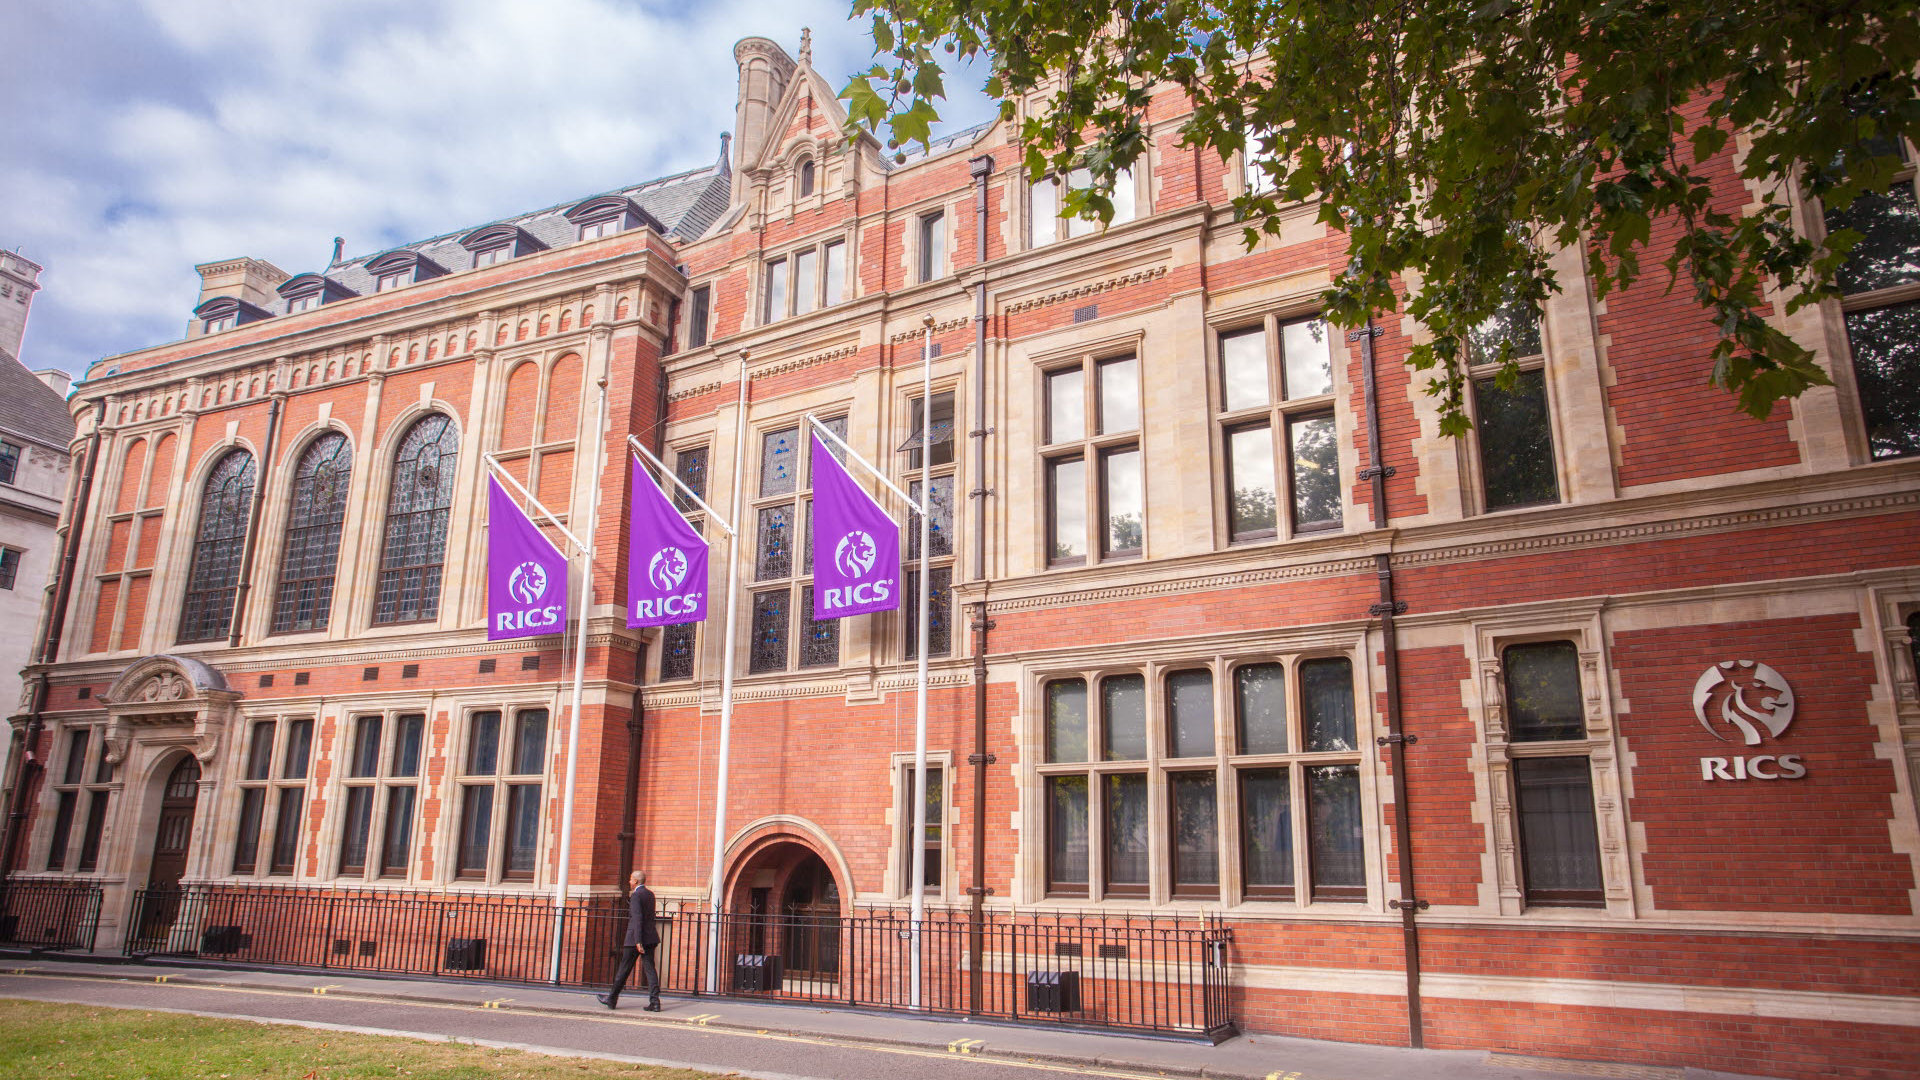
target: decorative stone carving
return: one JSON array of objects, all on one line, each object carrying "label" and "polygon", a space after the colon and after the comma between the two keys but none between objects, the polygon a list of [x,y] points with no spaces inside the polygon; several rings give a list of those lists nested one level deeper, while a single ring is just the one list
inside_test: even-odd
[{"label": "decorative stone carving", "polygon": [[142,701],[174,701],[186,699],[191,692],[186,680],[175,673],[164,672],[147,678],[136,692],[136,699]]}]

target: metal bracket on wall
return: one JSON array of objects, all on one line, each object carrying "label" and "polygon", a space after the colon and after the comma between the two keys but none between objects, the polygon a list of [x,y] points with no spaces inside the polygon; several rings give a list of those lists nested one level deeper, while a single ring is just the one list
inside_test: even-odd
[{"label": "metal bracket on wall", "polygon": [[968,765],[992,765],[998,762],[996,756],[990,753],[984,754],[979,754],[975,753],[968,756],[966,760]]},{"label": "metal bracket on wall", "polygon": [[1376,617],[1388,614],[1397,615],[1405,614],[1408,609],[1408,604],[1404,601],[1395,601],[1390,604],[1384,603],[1377,603],[1370,606],[1368,610],[1368,615]]},{"label": "metal bracket on wall", "polygon": [[1371,329],[1364,327],[1347,332],[1347,341],[1358,341],[1370,335],[1376,339],[1385,335],[1386,331],[1383,327],[1376,326]]},{"label": "metal bracket on wall", "polygon": [[989,619],[983,623],[978,620],[971,620],[969,623],[969,629],[977,631],[983,629],[990,631],[997,628],[997,621]]},{"label": "metal bracket on wall", "polygon": [[969,497],[973,497],[992,496],[996,494],[995,488],[974,488],[969,491]]},{"label": "metal bracket on wall", "polygon": [[969,437],[982,437],[996,433],[996,428],[990,426],[988,427],[972,429],[967,433]]},{"label": "metal bracket on wall", "polygon": [[1389,746],[1395,744],[1409,745],[1418,742],[1418,735],[1412,735],[1395,733],[1388,735],[1376,737],[1376,744],[1382,746]]},{"label": "metal bracket on wall", "polygon": [[1423,899],[1419,899],[1404,901],[1397,899],[1389,899],[1388,905],[1391,909],[1398,910],[1408,909],[1419,910],[1425,910],[1429,908],[1429,902]]},{"label": "metal bracket on wall", "polygon": [[1387,478],[1395,476],[1398,468],[1391,466],[1381,466],[1379,467],[1368,467],[1361,470],[1357,473],[1357,479],[1361,481],[1371,480],[1376,475]]},{"label": "metal bracket on wall", "polygon": [[968,896],[988,896],[993,895],[995,890],[990,887],[970,887],[964,891]]}]

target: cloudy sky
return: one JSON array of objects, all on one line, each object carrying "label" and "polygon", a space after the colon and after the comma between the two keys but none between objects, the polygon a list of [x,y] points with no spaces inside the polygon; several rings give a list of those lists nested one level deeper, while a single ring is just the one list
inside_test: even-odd
[{"label": "cloudy sky", "polygon": [[[55,3],[0,3],[0,41],[9,42],[0,84],[8,115],[0,157],[0,243],[45,266],[22,351],[26,366],[80,371],[97,358],[179,338],[199,293],[193,264],[245,255],[263,258],[292,273],[323,268],[337,234],[353,256],[712,162],[733,119],[736,77],[730,46],[743,35],[767,36],[796,53],[801,27],[813,28],[816,65],[836,87],[870,59],[871,43],[846,17],[848,0],[297,0],[61,0]],[[952,125],[977,122],[992,113],[974,78],[945,110]]]}]

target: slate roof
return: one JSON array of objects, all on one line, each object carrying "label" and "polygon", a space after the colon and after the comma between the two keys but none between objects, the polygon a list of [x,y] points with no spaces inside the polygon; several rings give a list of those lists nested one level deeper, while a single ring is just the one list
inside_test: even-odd
[{"label": "slate roof", "polygon": [[415,252],[452,271],[470,267],[473,255],[459,243],[460,238],[490,224],[514,224],[550,248],[564,247],[577,241],[577,227],[563,215],[567,209],[602,194],[628,197],[665,226],[669,240],[686,241],[700,237],[727,208],[731,174],[723,161],[712,165],[577,199],[506,219],[464,227],[443,235],[334,263],[327,267],[324,274],[362,296],[376,292],[375,276],[367,271],[366,264],[389,251],[406,250]]},{"label": "slate roof", "polygon": [[16,435],[64,452],[75,433],[76,425],[68,409],[66,399],[42,382],[9,353],[0,349],[0,432]]}]

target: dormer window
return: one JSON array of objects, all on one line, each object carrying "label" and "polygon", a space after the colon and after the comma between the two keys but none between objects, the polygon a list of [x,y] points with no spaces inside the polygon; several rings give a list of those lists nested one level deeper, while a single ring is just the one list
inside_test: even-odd
[{"label": "dormer window", "polygon": [[234,329],[240,325],[272,317],[271,313],[253,304],[235,297],[222,296],[211,298],[194,310],[194,317],[200,321],[202,334],[212,334]]},{"label": "dormer window", "polygon": [[474,231],[461,239],[462,246],[473,253],[473,267],[490,266],[545,249],[547,247],[520,227],[510,224],[494,224]]},{"label": "dormer window", "polygon": [[609,195],[586,200],[565,212],[565,217],[576,225],[579,240],[589,240],[617,234],[645,224],[663,235],[668,230],[627,196]]},{"label": "dormer window", "polygon": [[812,160],[808,159],[801,163],[798,170],[798,193],[800,197],[810,196],[814,193],[815,187],[816,166]]},{"label": "dormer window", "polygon": [[287,301],[287,310],[289,314],[313,310],[330,303],[354,297],[356,293],[330,278],[315,273],[303,273],[289,279],[275,290]]},{"label": "dormer window", "polygon": [[445,268],[417,252],[409,250],[396,250],[373,258],[365,264],[365,271],[375,278],[375,292],[382,292],[431,279],[448,273]]}]

